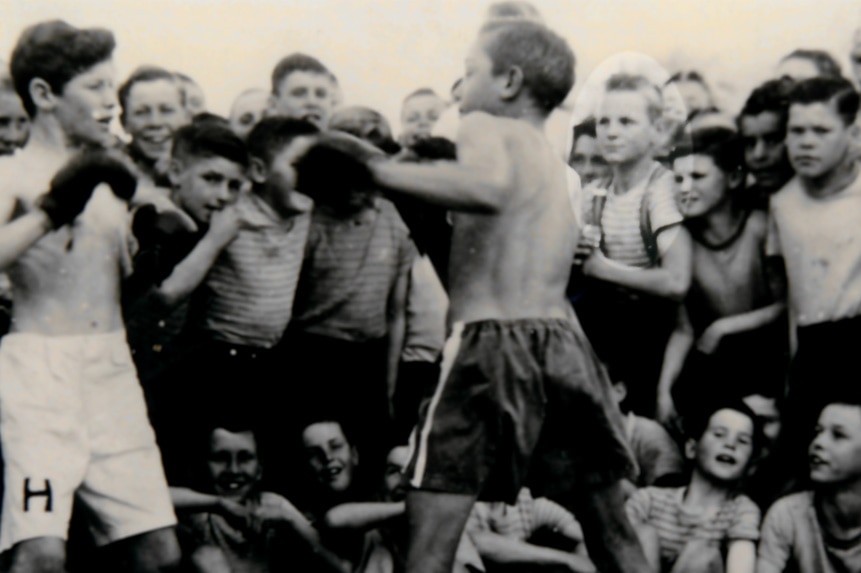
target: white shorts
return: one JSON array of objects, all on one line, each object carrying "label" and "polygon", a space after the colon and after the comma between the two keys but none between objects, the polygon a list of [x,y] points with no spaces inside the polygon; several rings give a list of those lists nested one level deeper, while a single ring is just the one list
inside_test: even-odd
[{"label": "white shorts", "polygon": [[97,544],[102,545],[145,532],[174,525],[176,520],[153,431],[149,423],[144,399],[125,337],[124,331],[107,334],[51,337],[26,333],[9,333],[0,344],[0,439],[5,466],[5,487],[0,527],[0,553],[22,541],[39,537],[58,537],[66,540],[74,495],[90,509],[94,519],[91,528]]}]

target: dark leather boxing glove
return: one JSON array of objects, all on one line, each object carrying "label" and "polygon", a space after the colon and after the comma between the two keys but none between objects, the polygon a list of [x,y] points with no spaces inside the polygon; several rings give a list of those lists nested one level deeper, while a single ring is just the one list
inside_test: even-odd
[{"label": "dark leather boxing glove", "polygon": [[48,216],[55,229],[72,222],[84,209],[96,187],[102,183],[108,184],[116,196],[124,200],[129,200],[135,193],[137,182],[136,177],[124,162],[103,152],[86,152],[72,158],[53,177],[48,193],[42,198],[40,207]]},{"label": "dark leather boxing glove", "polygon": [[367,164],[376,158],[385,158],[385,153],[368,143],[350,135],[334,132],[321,135],[317,140],[294,165],[297,175],[296,189],[317,199],[325,195],[330,197],[356,190],[368,190],[373,188],[373,178]]},{"label": "dark leather boxing glove", "polygon": [[457,160],[457,153],[455,143],[448,139],[441,137],[418,138],[410,148],[414,155],[420,160]]}]

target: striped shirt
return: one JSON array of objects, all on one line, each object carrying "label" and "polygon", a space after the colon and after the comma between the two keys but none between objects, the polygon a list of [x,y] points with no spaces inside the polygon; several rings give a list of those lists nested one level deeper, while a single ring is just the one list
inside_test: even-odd
[{"label": "striped shirt", "polygon": [[255,194],[243,195],[238,205],[241,215],[252,227],[240,230],[238,236],[220,254],[195,297],[202,297],[194,303],[204,305],[201,327],[215,339],[233,344],[263,348],[270,348],[279,342],[291,317],[293,301],[310,227],[311,200],[296,194],[296,202],[306,210],[286,219]]},{"label": "striped shirt", "polygon": [[359,342],[384,337],[388,332],[388,300],[397,279],[409,272],[415,252],[408,230],[392,204],[384,199],[376,199],[373,206],[347,218],[339,218],[321,209],[314,210],[301,277],[295,299],[293,324],[298,330],[339,339]]},{"label": "striped shirt", "polygon": [[728,542],[738,540],[758,541],[761,512],[754,502],[744,495],[739,495],[726,501],[716,510],[707,515],[689,512],[683,505],[683,499],[686,488],[667,488],[647,487],[637,491],[627,501],[626,508],[630,521],[635,524],[646,524],[654,527],[659,536],[662,571],[669,571],[679,554],[688,542],[695,539],[719,542]]},{"label": "striped shirt", "polygon": [[558,504],[546,498],[535,499],[527,488],[521,488],[515,505],[508,505],[503,502],[478,502],[474,505],[464,530],[469,533],[493,532],[510,539],[526,541],[535,533],[544,529],[566,533],[579,532],[580,527],[575,518],[569,511]]},{"label": "striped shirt", "polygon": [[[640,219],[642,202],[646,200],[652,234],[656,237],[661,232],[682,222],[683,218],[675,203],[673,175],[664,169],[649,186],[651,175],[623,194],[616,193],[612,188],[607,190],[607,197],[601,217],[601,226],[603,233],[602,249],[607,257],[614,261],[636,268],[648,268],[652,266],[643,238]],[[595,192],[588,190],[582,206],[590,211],[584,215],[587,221],[592,220],[591,211],[593,207],[592,198]],[[663,169],[659,164],[655,163],[652,170]]]}]

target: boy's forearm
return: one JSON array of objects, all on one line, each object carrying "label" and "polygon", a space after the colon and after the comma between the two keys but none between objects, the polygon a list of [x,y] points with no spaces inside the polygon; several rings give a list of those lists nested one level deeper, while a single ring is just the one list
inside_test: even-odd
[{"label": "boy's forearm", "polygon": [[547,565],[564,565],[573,571],[594,572],[595,568],[591,561],[581,556],[546,547],[531,544],[515,539],[510,539],[493,532],[478,532],[470,535],[482,559],[503,565],[530,565],[534,566]]},{"label": "boy's forearm", "polygon": [[221,504],[219,496],[198,492],[188,488],[171,486],[169,490],[172,502],[177,512],[218,512]]},{"label": "boy's forearm", "polygon": [[775,321],[786,311],[786,306],[785,302],[778,302],[767,306],[747,312],[718,319],[714,324],[719,324],[724,334],[731,334],[753,330],[762,327]]},{"label": "boy's forearm", "polygon": [[51,223],[47,215],[42,210],[36,210],[5,224],[0,229],[0,271],[4,270],[13,263],[34,244],[52,229]]},{"label": "boy's forearm", "polygon": [[490,213],[498,211],[502,199],[507,192],[507,181],[498,180],[475,169],[450,161],[442,161],[429,165],[399,163],[392,161],[377,161],[370,164],[375,180],[381,185],[389,189],[416,197],[422,200],[455,210]]},{"label": "boy's forearm", "polygon": [[213,240],[210,236],[206,235],[195,246],[186,258],[176,265],[171,273],[156,290],[162,302],[169,307],[180,303],[192,293],[204,280],[224,246]]},{"label": "boy's forearm", "polygon": [[635,290],[649,294],[677,301],[682,300],[689,284],[684,277],[667,269],[659,268],[632,270],[626,269],[612,265],[604,265],[596,278]]},{"label": "boy's forearm", "polygon": [[389,520],[404,515],[406,505],[402,502],[367,502],[365,503],[348,503],[337,506],[328,511],[325,518],[326,526],[331,529],[372,529]]}]

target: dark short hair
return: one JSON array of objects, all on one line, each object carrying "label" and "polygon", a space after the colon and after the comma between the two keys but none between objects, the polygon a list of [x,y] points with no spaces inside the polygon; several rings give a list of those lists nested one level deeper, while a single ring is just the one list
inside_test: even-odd
[{"label": "dark short hair", "polygon": [[288,76],[297,71],[303,71],[327,76],[337,83],[336,78],[322,62],[312,56],[302,53],[293,53],[283,58],[278,62],[273,70],[271,77],[271,89],[272,93],[277,93],[281,85]]},{"label": "dark short hair", "polygon": [[253,127],[246,140],[246,145],[250,156],[262,159],[268,166],[278,153],[298,137],[311,135],[319,133],[319,129],[312,123],[304,120],[276,116],[264,118]]},{"label": "dark short hair", "polygon": [[744,147],[737,133],[733,130],[725,127],[714,126],[695,129],[686,133],[686,137],[681,138],[669,156],[670,161],[690,155],[703,155],[711,157],[715,164],[725,173],[744,172]]},{"label": "dark short hair", "polygon": [[32,25],[23,31],[12,53],[10,64],[10,69],[16,90],[27,113],[32,117],[36,112],[36,107],[29,90],[32,79],[40,78],[47,82],[54,93],[61,94],[70,80],[98,64],[111,58],[115,45],[114,36],[109,30],[98,28],[78,29],[61,20],[53,20]]},{"label": "dark short hair", "polygon": [[118,98],[124,115],[127,111],[128,98],[132,89],[136,83],[151,82],[151,81],[164,80],[176,85],[181,104],[185,106],[185,94],[182,88],[177,83],[177,76],[173,73],[164,68],[150,65],[142,65],[135,69],[120,87],[118,91]]},{"label": "dark short hair", "polygon": [[741,128],[741,119],[745,116],[755,116],[767,112],[777,114],[784,136],[789,103],[789,96],[796,82],[788,78],[782,78],[767,81],[755,88],[748,97],[738,117],[737,122],[739,129]]},{"label": "dark short hair", "polygon": [[247,169],[249,163],[248,154],[242,140],[229,128],[215,122],[200,122],[184,126],[175,132],[172,147],[172,157],[181,160],[191,157],[205,158],[214,157],[222,157]]},{"label": "dark short hair", "polygon": [[538,108],[547,115],[563,102],[573,86],[575,78],[575,55],[565,40],[544,25],[532,21],[520,20],[490,22],[482,28],[481,33],[488,36],[487,52],[493,64],[492,72],[498,75],[506,72],[513,67],[517,67],[522,71],[524,87]]},{"label": "dark short hair", "polygon": [[784,57],[781,61],[785,61],[791,59],[805,59],[811,62],[816,67],[820,77],[839,78],[843,77],[841,67],[834,57],[826,51],[818,49],[796,49]]},{"label": "dark short hair", "polygon": [[756,459],[765,441],[761,421],[754,411],[740,399],[727,399],[712,400],[687,416],[683,422],[685,438],[698,441],[703,437],[713,416],[720,410],[728,409],[741,413],[751,420],[753,429],[752,438],[752,452],[751,461]]},{"label": "dark short hair", "polygon": [[690,70],[688,71],[679,71],[671,75],[664,85],[668,85],[679,82],[687,81],[699,83],[705,87],[708,88],[704,78],[697,70]]},{"label": "dark short hair", "polygon": [[575,143],[581,137],[586,136],[588,137],[597,138],[596,121],[594,117],[590,116],[573,127],[573,142]]},{"label": "dark short hair", "polygon": [[850,82],[845,78],[817,77],[798,82],[789,94],[789,106],[794,104],[805,105],[834,102],[838,113],[846,125],[851,125],[855,122],[859,109],[859,95]]}]

